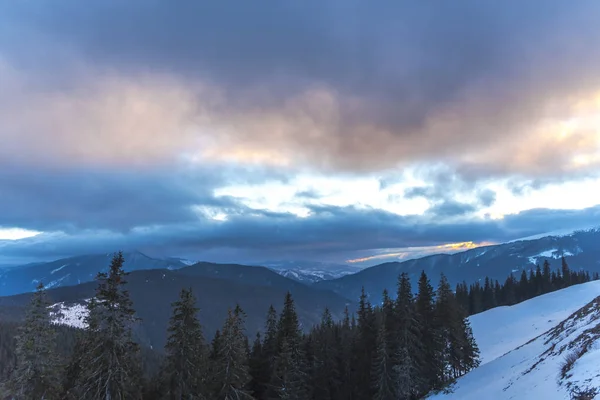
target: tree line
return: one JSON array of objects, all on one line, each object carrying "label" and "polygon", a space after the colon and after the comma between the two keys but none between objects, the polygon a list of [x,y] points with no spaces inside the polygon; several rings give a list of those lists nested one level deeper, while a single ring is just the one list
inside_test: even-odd
[{"label": "tree line", "polygon": [[144,375],[145,365],[140,346],[134,339],[133,330],[138,321],[127,290],[122,253],[116,253],[107,272],[98,274],[98,286],[95,297],[89,300],[84,329],[79,331],[73,349],[67,357],[60,357],[56,347],[58,331],[51,321],[44,287],[39,285],[16,338],[15,366],[2,387],[2,397],[10,399],[236,399],[345,399],[415,399],[444,387],[479,364],[477,347],[464,310],[445,276],[441,276],[437,291],[433,288],[427,275],[422,271],[415,296],[407,273],[399,276],[395,300],[384,290],[382,304],[372,305],[363,289],[356,314],[348,312],[337,322],[326,308],[320,323],[308,331],[302,330],[291,293],[287,293],[280,314],[272,306],[267,313],[265,327],[251,343],[245,330],[245,314],[240,306],[230,309],[222,327],[209,342],[205,339],[194,292],[190,289],[182,289],[178,300],[173,303],[166,344],[158,372],[150,377]]},{"label": "tree line", "polygon": [[482,285],[479,281],[469,285],[465,282],[457,284],[455,292],[456,297],[461,306],[470,315],[476,314],[498,306],[510,306],[543,294],[566,288],[573,285],[600,279],[597,271],[591,277],[589,272],[581,270],[575,271],[569,268],[566,258],[562,257],[560,269],[552,270],[549,261],[545,260],[542,267],[538,264],[535,269],[521,271],[519,280],[511,273],[502,284],[486,276]]}]

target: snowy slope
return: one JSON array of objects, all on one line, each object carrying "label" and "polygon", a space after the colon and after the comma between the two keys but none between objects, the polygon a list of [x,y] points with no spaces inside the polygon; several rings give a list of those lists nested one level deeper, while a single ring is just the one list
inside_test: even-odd
[{"label": "snowy slope", "polygon": [[[533,299],[516,306],[485,312],[472,318],[473,328],[484,357],[484,364],[458,380],[451,393],[435,395],[430,399],[462,399],[466,400],[493,399],[542,399],[546,400],[571,399],[575,391],[591,388],[600,388],[600,296],[600,282],[590,282]],[[566,358],[570,354],[574,361],[572,366],[561,373]],[[506,350],[506,354],[497,356]]]},{"label": "snowy slope", "polygon": [[577,285],[558,291],[546,294],[512,306],[498,307],[475,315],[469,318],[476,341],[480,349],[482,365],[501,356],[545,332],[553,327],[600,294],[600,281],[594,281],[588,283]]}]

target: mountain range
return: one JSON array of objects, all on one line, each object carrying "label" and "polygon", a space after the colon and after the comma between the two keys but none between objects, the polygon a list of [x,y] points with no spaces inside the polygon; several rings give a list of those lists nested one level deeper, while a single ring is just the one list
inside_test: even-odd
[{"label": "mountain range", "polygon": [[[346,307],[354,308],[353,303],[333,292],[311,287],[283,277],[264,267],[251,267],[235,265],[219,265],[207,263],[200,263],[175,270],[164,269],[136,270],[127,275],[127,288],[130,293],[137,314],[142,321],[137,333],[141,341],[153,347],[162,348],[165,342],[167,325],[171,312],[171,303],[177,300],[181,288],[192,288],[198,300],[199,316],[204,328],[205,335],[210,338],[222,325],[227,314],[227,309],[240,305],[247,315],[246,328],[250,336],[263,329],[268,309],[272,305],[279,311],[287,291],[292,291],[300,323],[307,330],[319,321],[327,306],[335,318],[341,318]],[[49,299],[65,310],[81,308],[95,293],[97,282],[88,282],[77,285],[58,287],[48,290]],[[0,312],[4,319],[19,319],[23,308],[30,300],[31,292],[12,296],[0,297]]]},{"label": "mountain range", "polygon": [[561,257],[565,257],[571,269],[576,270],[582,269],[592,272],[600,272],[600,229],[590,229],[563,235],[549,236],[528,240],[521,240],[502,244],[480,247],[454,254],[438,254],[400,262],[390,262],[364,269],[357,273],[330,280],[315,283],[315,287],[331,290],[348,298],[359,298],[362,286],[373,303],[379,303],[384,289],[394,293],[398,276],[403,272],[407,272],[413,283],[417,280],[421,271],[425,271],[435,287],[442,271],[446,276],[452,285],[464,281],[471,283],[489,277],[503,282],[512,272],[518,280],[522,270],[528,271],[548,260],[553,270],[560,267]]},{"label": "mountain range", "polygon": [[[40,281],[47,288],[70,286],[93,281],[98,272],[107,272],[113,254],[95,254],[78,256],[47,262],[35,263],[14,267],[5,268],[0,270],[0,296],[5,296],[33,291]],[[186,262],[176,259],[158,259],[150,257],[140,252],[136,251],[125,253],[125,270],[132,271],[154,269],[164,269],[173,270],[187,266]]]},{"label": "mountain range", "polygon": [[[197,297],[206,334],[210,337],[221,325],[228,309],[239,303],[248,315],[248,332],[252,333],[263,328],[264,321],[269,305],[279,308],[287,291],[291,292],[296,301],[301,321],[306,329],[318,321],[326,306],[335,317],[340,317],[347,306],[352,312],[363,286],[373,304],[379,303],[384,287],[394,294],[398,275],[406,271],[414,284],[422,270],[426,272],[435,286],[442,271],[453,284],[462,281],[472,283],[488,276],[502,281],[511,273],[517,275],[549,259],[553,268],[560,267],[560,258],[564,256],[571,269],[583,269],[593,272],[600,271],[600,230],[593,229],[560,235],[548,236],[477,248],[459,253],[434,255],[412,260],[385,263],[361,270],[357,267],[308,261],[266,261],[263,266],[251,266],[236,264],[195,263],[175,258],[153,258],[139,252],[125,253],[125,269],[131,273],[128,277],[130,289],[138,313],[144,321],[140,333],[150,345],[161,346],[170,311],[170,303],[175,300],[182,287],[192,287]],[[17,319],[38,282],[45,283],[54,302],[67,309],[83,305],[94,293],[96,283],[92,281],[98,272],[107,270],[112,254],[78,256],[44,263],[37,263],[0,270],[0,316]]]},{"label": "mountain range", "polygon": [[281,275],[291,279],[310,284],[326,280],[331,280],[359,272],[362,268],[352,265],[320,262],[316,261],[266,261],[259,264],[271,269],[275,271]]}]

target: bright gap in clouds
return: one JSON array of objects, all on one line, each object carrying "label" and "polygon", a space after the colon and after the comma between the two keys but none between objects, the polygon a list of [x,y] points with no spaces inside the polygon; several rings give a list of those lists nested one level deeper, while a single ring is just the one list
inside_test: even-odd
[{"label": "bright gap in clouds", "polygon": [[582,209],[594,206],[600,204],[600,178],[596,177],[573,181],[551,184],[545,186],[537,190],[532,188],[526,188],[522,194],[518,195],[510,191],[506,182],[493,182],[488,187],[496,192],[496,202],[490,207],[479,212],[481,216],[487,214],[494,218],[501,218],[509,214],[513,214],[530,209],[540,208],[555,209]]},{"label": "bright gap in clouds", "polygon": [[41,233],[41,232],[22,229],[20,228],[0,228],[0,240],[16,240],[23,239],[35,236]]},{"label": "bright gap in clouds", "polygon": [[223,187],[215,190],[215,196],[230,196],[238,199],[248,207],[275,212],[291,213],[299,217],[309,217],[309,210],[306,206],[335,206],[339,207],[354,206],[360,208],[369,207],[385,210],[400,215],[416,215],[424,213],[429,206],[427,200],[422,198],[407,199],[403,197],[404,190],[411,187],[423,185],[422,181],[409,177],[405,178],[402,182],[389,185],[384,188],[380,188],[380,181],[375,177],[354,177],[350,178],[309,175],[300,175],[293,179],[289,183],[271,182],[255,185],[235,185]]},{"label": "bright gap in clouds", "polygon": [[[409,176],[398,182],[381,188],[379,180],[375,177],[353,178],[329,177],[302,175],[286,183],[278,182],[271,182],[255,185],[238,185],[221,187],[215,191],[215,196],[231,196],[236,198],[248,207],[275,212],[285,212],[294,214],[299,217],[308,217],[308,206],[315,205],[370,207],[383,210],[400,215],[422,215],[434,204],[433,200],[422,197],[408,198],[404,197],[404,191],[412,187],[427,186],[427,182]],[[496,193],[496,201],[489,206],[479,208],[474,217],[500,219],[507,215],[537,208],[558,209],[581,209],[600,204],[600,177],[550,184],[537,188],[526,185],[520,194],[510,189],[510,181],[505,179],[482,182],[477,189],[490,189]],[[475,193],[462,193],[458,192],[453,194],[452,200],[468,203],[475,202]]]}]

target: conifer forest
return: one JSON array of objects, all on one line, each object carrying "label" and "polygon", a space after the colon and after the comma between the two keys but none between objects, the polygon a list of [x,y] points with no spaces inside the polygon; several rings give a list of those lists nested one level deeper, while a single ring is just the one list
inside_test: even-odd
[{"label": "conifer forest", "polygon": [[272,305],[265,313],[264,329],[260,332],[246,332],[244,311],[240,306],[230,309],[221,328],[215,332],[204,332],[201,312],[196,305],[196,296],[203,295],[182,287],[178,300],[173,305],[164,349],[150,349],[136,342],[135,329],[139,321],[127,289],[127,273],[123,271],[124,256],[118,252],[112,260],[108,273],[98,273],[96,296],[88,302],[84,329],[77,329],[52,323],[48,310],[51,303],[43,285],[38,285],[22,324],[2,324],[0,331],[0,373],[2,377],[1,395],[5,399],[83,399],[87,400],[164,399],[210,399],[232,400],[253,399],[376,400],[419,399],[431,392],[443,390],[457,378],[479,365],[478,350],[467,316],[500,305],[510,305],[547,292],[591,280],[589,274],[571,272],[563,258],[562,268],[552,272],[548,263],[517,279],[511,275],[503,284],[486,278],[483,285],[460,283],[454,291],[444,274],[435,289],[426,273],[422,271],[414,289],[406,272],[399,275],[395,294],[384,291],[382,304],[371,304],[364,289],[355,310],[346,309],[344,318],[336,321],[326,307],[318,326],[301,327],[291,292],[286,294],[279,312]]}]

